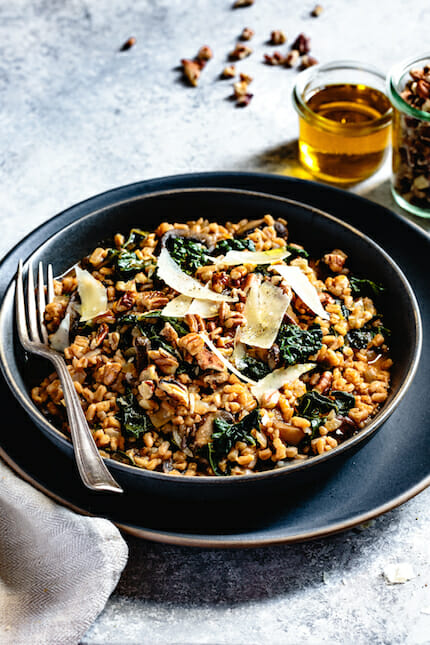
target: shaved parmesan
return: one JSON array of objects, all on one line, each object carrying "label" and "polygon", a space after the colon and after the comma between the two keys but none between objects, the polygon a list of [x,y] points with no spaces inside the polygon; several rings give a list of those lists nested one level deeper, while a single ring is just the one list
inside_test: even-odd
[{"label": "shaved parmesan", "polygon": [[104,285],[87,271],[82,269],[78,266],[75,267],[76,276],[78,284],[78,290],[81,301],[80,318],[80,322],[88,321],[106,312],[108,307],[107,291]]},{"label": "shaved parmesan", "polygon": [[70,326],[70,313],[67,313],[61,322],[58,328],[55,333],[50,336],[50,346],[55,350],[59,352],[63,352],[65,348],[69,346],[70,342],[69,338]]},{"label": "shaved parmesan", "polygon": [[194,299],[191,304],[189,309],[187,313],[192,314],[196,314],[204,318],[212,318],[217,316],[219,311],[219,304],[209,300]]},{"label": "shaved parmesan", "polygon": [[246,368],[247,364],[244,360],[245,354],[246,356],[246,351],[244,343],[240,342],[235,342],[234,350],[231,356],[233,362],[238,369],[242,369]]},{"label": "shaved parmesan", "polygon": [[195,314],[199,315],[203,318],[209,318],[216,317],[218,314],[219,304],[209,300],[193,299],[184,295],[180,295],[172,300],[165,306],[161,312],[163,316],[182,318],[188,314]]},{"label": "shaved parmesan", "polygon": [[329,315],[322,306],[316,289],[299,267],[283,265],[275,265],[274,268],[286,281],[292,289],[301,299],[315,314],[326,320],[329,320]]},{"label": "shaved parmesan", "polygon": [[163,316],[171,317],[180,318],[184,317],[189,311],[190,306],[192,302],[192,298],[184,295],[180,295],[173,299],[165,306],[161,312]]},{"label": "shaved parmesan", "polygon": [[235,368],[230,361],[227,360],[215,345],[211,341],[206,334],[199,334],[202,338],[211,351],[217,356],[226,367],[230,371],[236,375],[240,379],[253,385],[257,385],[257,382],[251,379],[244,375]]},{"label": "shaved parmesan", "polygon": [[261,252],[255,251],[233,251],[235,250],[228,251],[224,257],[216,258],[215,263],[218,264],[224,264],[230,266],[245,264],[270,264],[273,262],[283,260],[291,254],[284,248],[279,248]]},{"label": "shaved parmesan", "polygon": [[279,389],[287,383],[293,382],[303,374],[311,370],[316,367],[316,363],[308,363],[306,364],[301,364],[293,365],[287,368],[281,368],[272,372],[262,379],[255,385],[251,389],[252,394],[256,397],[259,402],[264,394],[269,394]]},{"label": "shaved parmesan", "polygon": [[197,280],[183,272],[170,255],[167,249],[164,247],[159,255],[157,263],[157,269],[158,275],[168,286],[182,294],[191,298],[195,298],[219,302],[223,301],[228,302],[234,302],[238,299],[218,293],[217,293],[204,286]]},{"label": "shaved parmesan", "polygon": [[401,562],[403,563],[390,564],[386,566],[383,573],[387,584],[402,584],[410,580],[416,576],[411,565],[406,562]]},{"label": "shaved parmesan", "polygon": [[240,341],[249,345],[267,349],[272,346],[276,338],[286,310],[290,303],[291,298],[278,287],[267,281],[261,284],[254,282],[249,290],[243,313],[246,319],[246,323],[242,328],[240,334]]}]

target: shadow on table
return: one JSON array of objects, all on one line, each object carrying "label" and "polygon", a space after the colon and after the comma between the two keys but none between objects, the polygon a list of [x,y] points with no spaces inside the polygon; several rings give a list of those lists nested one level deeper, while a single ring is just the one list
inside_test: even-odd
[{"label": "shadow on table", "polygon": [[357,563],[363,562],[363,551],[370,547],[383,550],[388,534],[396,530],[400,512],[396,509],[372,523],[329,538],[298,544],[232,550],[189,548],[143,541],[130,537],[126,537],[130,550],[130,557],[114,595],[161,603],[195,606],[223,604],[234,605],[271,598],[281,594],[289,593],[293,596],[302,590],[335,580],[337,584],[344,582]]}]

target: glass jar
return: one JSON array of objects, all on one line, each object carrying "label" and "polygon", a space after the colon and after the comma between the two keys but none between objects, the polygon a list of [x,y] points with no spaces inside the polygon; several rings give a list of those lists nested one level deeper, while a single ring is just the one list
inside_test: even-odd
[{"label": "glass jar", "polygon": [[392,144],[393,155],[392,192],[395,200],[403,208],[412,213],[421,217],[430,218],[430,112],[424,111],[409,104],[402,95],[409,80],[413,80],[409,73],[412,70],[423,70],[424,66],[429,66],[429,80],[430,78],[430,53],[419,57],[412,58],[395,65],[390,72],[387,83],[388,95],[393,107],[393,121]]},{"label": "glass jar", "polygon": [[299,158],[303,166],[314,175],[323,180],[338,184],[352,184],[369,177],[383,162],[389,141],[390,124],[392,111],[390,103],[385,94],[385,76],[372,66],[352,61],[338,61],[327,64],[316,65],[299,74],[293,92],[293,104],[299,115]]}]

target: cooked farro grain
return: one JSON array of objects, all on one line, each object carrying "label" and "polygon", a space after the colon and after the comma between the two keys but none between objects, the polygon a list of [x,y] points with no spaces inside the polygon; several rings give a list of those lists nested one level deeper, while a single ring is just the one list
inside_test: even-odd
[{"label": "cooked farro grain", "polygon": [[[201,219],[183,224],[162,223],[152,234],[134,228],[126,238],[118,232],[111,247],[99,246],[80,263],[96,292],[103,292],[105,306],[86,321],[80,320],[80,308],[86,295],[73,271],[55,283],[56,298],[46,307],[45,320],[53,343],[59,340],[56,330],[70,320],[69,337],[62,349],[95,440],[103,455],[146,469],[179,475],[238,475],[265,470],[328,452],[364,427],[388,396],[391,361],[386,343],[387,333],[373,300],[382,287],[349,274],[346,254],[337,248],[314,261],[299,244],[289,244],[286,221],[266,215],[259,221],[219,224]],[[31,391],[34,402],[64,431],[68,432],[62,390],[55,372]],[[206,289],[206,301],[191,298],[186,289],[186,273]],[[178,270],[167,279],[159,256],[163,248]],[[164,314],[163,309],[181,304],[183,310]],[[265,378],[268,385],[260,392],[255,384]],[[239,252],[235,262],[229,262],[228,252]],[[306,291],[300,291],[296,276],[306,283]],[[264,293],[275,294],[274,300],[264,301]],[[241,334],[249,343],[240,342]],[[266,379],[279,378],[270,384]]]}]

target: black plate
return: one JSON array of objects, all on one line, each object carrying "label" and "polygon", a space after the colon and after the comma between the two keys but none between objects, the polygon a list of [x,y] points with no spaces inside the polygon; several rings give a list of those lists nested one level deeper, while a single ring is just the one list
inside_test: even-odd
[{"label": "black plate", "polygon": [[[342,530],[395,506],[429,485],[430,459],[426,398],[426,391],[429,375],[427,343],[424,344],[424,356],[414,381],[403,401],[378,434],[340,469],[319,479],[315,484],[293,491],[284,491],[283,496],[264,506],[264,511],[256,510],[254,502],[240,504],[240,513],[237,506],[230,504],[202,506],[189,503],[163,503],[161,514],[159,502],[131,493],[120,499],[101,498],[87,492],[76,477],[72,463],[55,449],[34,427],[3,386],[2,393],[4,405],[19,433],[4,433],[0,440],[2,453],[6,460],[35,484],[74,508],[107,516],[134,533],[154,539],[187,544],[201,544],[221,546],[258,544],[303,539]],[[73,208],[51,220],[35,231],[7,256],[0,267],[0,286],[3,293],[15,269],[18,257],[26,257],[52,234],[88,212],[145,193],[169,188],[214,186],[250,189],[284,196],[314,205],[356,226],[381,244],[399,264],[411,282],[419,301],[425,330],[430,316],[426,280],[426,261],[429,249],[429,239],[425,234],[396,215],[377,205],[345,192],[317,184],[262,175],[214,173],[154,180],[111,191]],[[415,437],[411,441],[411,427]]]}]

